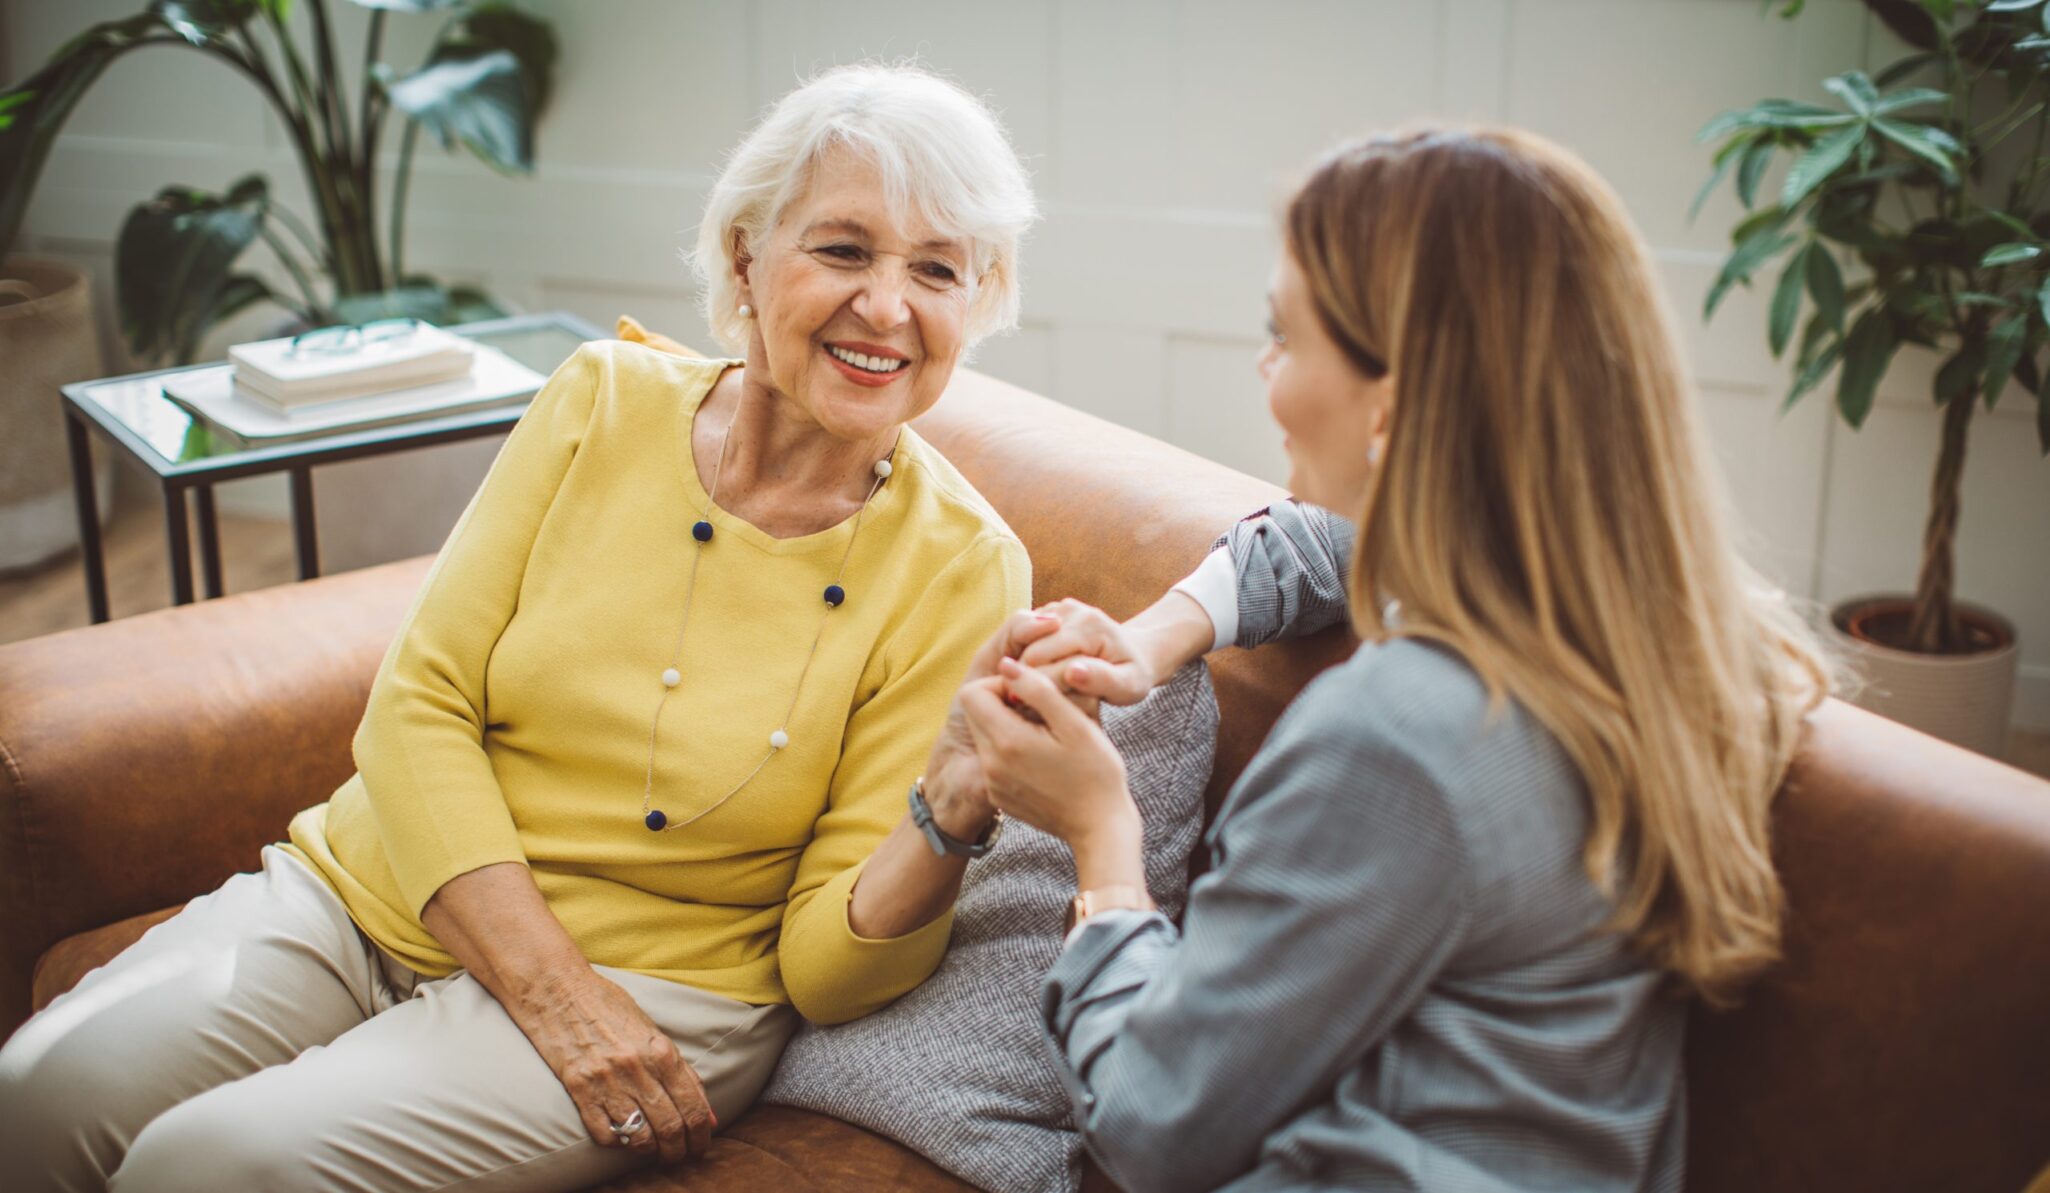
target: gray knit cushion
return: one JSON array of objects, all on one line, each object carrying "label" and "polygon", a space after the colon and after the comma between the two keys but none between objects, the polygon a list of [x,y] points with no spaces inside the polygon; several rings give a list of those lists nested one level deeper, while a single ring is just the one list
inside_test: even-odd
[{"label": "gray knit cushion", "polygon": [[[1060,952],[1066,911],[1075,889],[1070,853],[1061,841],[1014,821],[992,854],[968,866],[947,955],[931,979],[879,1013],[835,1028],[804,1026],[790,1043],[762,1100],[828,1114],[895,1139],[962,1178],[990,1191],[1073,1191],[1079,1184],[1081,1145],[1072,1127],[1068,1096],[1052,1065],[1039,1018],[1040,981]],[[1132,793],[1145,824],[1146,871],[1151,892],[1169,916],[1179,915],[1185,897],[1189,858],[1200,831],[1203,796],[1213,757],[1219,715],[1207,668],[1200,661],[1183,669],[1138,706],[1103,708],[1103,726],[1124,757]]]}]

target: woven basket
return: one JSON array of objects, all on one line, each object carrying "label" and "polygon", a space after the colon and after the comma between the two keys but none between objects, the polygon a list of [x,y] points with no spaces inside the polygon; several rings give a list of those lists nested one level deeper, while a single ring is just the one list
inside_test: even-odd
[{"label": "woven basket", "polygon": [[[17,256],[0,263],[0,374],[0,571],[29,567],[63,553],[78,541],[59,386],[103,376],[104,368],[94,328],[87,273],[75,266],[54,260]],[[94,471],[100,506],[105,507],[110,474],[104,463]]]}]

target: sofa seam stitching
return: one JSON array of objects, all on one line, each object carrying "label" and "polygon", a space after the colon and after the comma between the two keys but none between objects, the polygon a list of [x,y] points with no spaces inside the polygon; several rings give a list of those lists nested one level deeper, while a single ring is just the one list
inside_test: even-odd
[{"label": "sofa seam stitching", "polygon": [[38,879],[38,860],[29,816],[28,779],[16,753],[8,744],[4,736],[0,736],[0,762],[12,782],[15,794],[15,815],[23,851],[22,866],[28,907],[33,917],[42,918],[42,885]]}]

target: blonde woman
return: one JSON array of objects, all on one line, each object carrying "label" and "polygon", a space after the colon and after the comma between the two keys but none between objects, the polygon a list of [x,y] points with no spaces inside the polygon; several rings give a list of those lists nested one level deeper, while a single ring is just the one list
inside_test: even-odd
[{"label": "blonde woman", "polygon": [[[1072,1080],[1076,1120],[1096,1158],[1125,1189],[1677,1190],[1684,1158],[1683,995],[1726,1000],[1777,954],[1782,894],[1768,854],[1768,808],[1827,675],[1799,624],[1738,559],[1651,266],[1617,198],[1583,163],[1525,133],[1432,131],[1359,143],[1322,162],[1290,203],[1260,372],[1287,443],[1294,496],[1346,518],[1289,502],[1241,524],[1192,578],[1125,626],[1081,604],[1058,605],[1062,629],[963,689],[963,705],[997,805],[1069,842],[1076,860],[1079,921],[1045,988],[1049,1035]],[[1117,754],[1061,688],[1127,702],[1200,652],[1315,631],[1348,615],[1364,644],[1301,693],[1227,799],[1210,834],[1213,868],[1194,885],[1180,930],[1148,908],[1134,815]]]}]

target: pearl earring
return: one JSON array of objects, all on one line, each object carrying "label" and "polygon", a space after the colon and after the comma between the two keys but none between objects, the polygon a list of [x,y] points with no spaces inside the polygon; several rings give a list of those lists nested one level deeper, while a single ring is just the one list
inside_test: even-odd
[{"label": "pearl earring", "polygon": [[743,319],[752,318],[754,314],[753,308],[749,305],[745,304],[740,304],[736,313]]},{"label": "pearl earring", "polygon": [[1381,464],[1383,453],[1383,443],[1377,439],[1370,443],[1366,455],[1367,460],[1370,465],[1377,467]]}]

